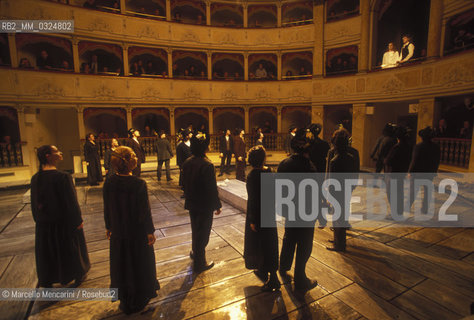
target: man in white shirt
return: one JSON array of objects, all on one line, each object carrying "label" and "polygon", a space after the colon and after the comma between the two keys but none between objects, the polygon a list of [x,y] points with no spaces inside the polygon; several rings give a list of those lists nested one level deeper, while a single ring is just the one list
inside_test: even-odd
[{"label": "man in white shirt", "polygon": [[402,37],[403,45],[401,49],[400,59],[399,63],[401,64],[406,62],[412,58],[414,53],[415,46],[414,45],[411,41],[411,37],[410,37],[406,35]]},{"label": "man in white shirt", "polygon": [[388,49],[384,54],[382,63],[381,67],[384,68],[389,68],[396,67],[398,62],[400,58],[398,51],[394,50],[394,46],[392,42],[391,41],[388,45]]}]

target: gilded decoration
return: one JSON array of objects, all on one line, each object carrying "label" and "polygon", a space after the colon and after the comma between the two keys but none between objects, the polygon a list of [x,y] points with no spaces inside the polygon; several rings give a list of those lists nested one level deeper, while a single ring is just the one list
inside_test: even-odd
[{"label": "gilded decoration", "polygon": [[381,88],[382,89],[381,91],[386,94],[392,94],[401,92],[403,88],[404,87],[402,82],[396,78],[395,77],[391,77],[385,81]]},{"label": "gilded decoration", "polygon": [[222,99],[225,100],[233,100],[237,98],[237,94],[231,89],[229,88],[222,92]]},{"label": "gilded decoration", "polygon": [[92,21],[88,26],[88,30],[93,31],[99,31],[108,32],[112,32],[112,28],[111,27],[104,19],[97,18],[93,20]]},{"label": "gilded decoration", "polygon": [[160,39],[160,37],[159,33],[156,28],[153,28],[149,25],[147,25],[138,30],[137,37],[142,38],[150,38],[158,40]]},{"label": "gilded decoration", "polygon": [[472,69],[461,64],[454,64],[453,66],[449,68],[449,70],[441,75],[441,84],[448,86],[453,86],[467,82],[472,80]]},{"label": "gilded decoration", "polygon": [[143,90],[141,94],[142,98],[149,100],[150,99],[159,99],[160,97],[160,91],[154,88],[150,87],[149,87],[144,90]]},{"label": "gilded decoration", "polygon": [[103,99],[113,97],[115,96],[115,92],[114,90],[109,88],[103,84],[101,84],[94,92],[94,96]]},{"label": "gilded decoration", "polygon": [[37,87],[34,91],[35,94],[39,96],[53,97],[64,96],[65,96],[65,94],[64,89],[56,85],[55,83],[49,81],[43,83]]},{"label": "gilded decoration", "polygon": [[201,100],[201,92],[200,92],[193,87],[189,87],[184,93],[183,95],[185,99],[190,100],[196,99],[197,100]]},{"label": "gilded decoration", "polygon": [[428,68],[424,68],[422,72],[422,85],[429,85],[432,83],[433,75],[433,69],[430,67],[426,67]]}]

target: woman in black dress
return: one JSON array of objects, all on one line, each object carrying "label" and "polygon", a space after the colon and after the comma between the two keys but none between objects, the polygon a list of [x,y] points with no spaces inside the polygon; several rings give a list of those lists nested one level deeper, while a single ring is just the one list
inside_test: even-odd
[{"label": "woman in black dress", "polygon": [[55,146],[45,145],[36,150],[40,165],[39,172],[34,175],[31,180],[31,202],[32,212],[36,225],[35,247],[37,275],[40,287],[51,287],[53,283],[67,284],[74,279],[76,287],[84,280],[90,266],[83,230],[83,222],[74,186],[70,174],[56,170],[57,163],[63,159],[62,154]]},{"label": "woman in black dress", "polygon": [[250,164],[253,168],[248,175],[246,184],[248,196],[244,246],[244,256],[246,268],[251,269],[257,269],[254,273],[265,283],[261,290],[266,291],[271,291],[280,289],[280,283],[276,274],[278,267],[278,236],[276,228],[261,228],[261,213],[260,209],[261,203],[261,179],[261,174],[267,172],[271,172],[270,168],[264,166],[266,156],[265,149],[261,146],[255,146],[249,151],[248,160]]},{"label": "woman in black dress", "polygon": [[120,308],[124,313],[129,314],[140,311],[146,306],[150,299],[157,296],[156,292],[159,288],[159,284],[156,278],[155,257],[153,245],[156,239],[154,235],[155,230],[151,215],[146,182],[138,177],[132,175],[132,170],[137,166],[137,157],[131,148],[120,146],[112,153],[111,162],[116,174],[106,179],[103,189],[105,226],[107,230],[107,236],[110,241],[110,266],[111,288],[118,288],[118,297],[120,301]]},{"label": "woman in black dress", "polygon": [[98,185],[102,180],[103,182],[101,167],[98,145],[95,142],[95,138],[94,134],[90,133],[86,135],[86,142],[84,146],[84,154],[85,160],[87,164],[87,181],[90,186]]}]

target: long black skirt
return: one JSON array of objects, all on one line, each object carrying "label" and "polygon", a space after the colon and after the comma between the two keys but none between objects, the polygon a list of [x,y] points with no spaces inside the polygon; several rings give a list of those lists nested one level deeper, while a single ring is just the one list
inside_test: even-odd
[{"label": "long black skirt", "polygon": [[257,269],[264,272],[273,272],[278,270],[278,234],[276,228],[257,228],[257,232],[254,232],[250,227],[249,219],[246,219],[245,229],[244,250],[244,255],[245,265],[247,269]]}]

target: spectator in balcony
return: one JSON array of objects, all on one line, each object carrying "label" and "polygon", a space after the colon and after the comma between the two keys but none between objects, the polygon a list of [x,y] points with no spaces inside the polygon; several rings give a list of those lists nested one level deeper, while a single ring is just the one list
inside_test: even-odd
[{"label": "spectator in balcony", "polygon": [[91,73],[96,74],[98,73],[99,69],[98,59],[97,55],[93,54],[91,58],[91,60],[90,65],[89,63]]},{"label": "spectator in balcony", "polygon": [[344,71],[344,67],[342,58],[341,57],[337,57],[336,62],[333,68],[334,73],[339,73],[343,71]]},{"label": "spectator in balcony", "polygon": [[414,44],[413,44],[410,36],[406,35],[405,34],[402,38],[403,45],[401,49],[399,65],[405,63],[411,59],[413,57],[415,48]]},{"label": "spectator in balcony", "polygon": [[165,164],[167,182],[173,180],[171,177],[170,168],[170,160],[173,156],[173,154],[170,143],[166,136],[165,132],[162,129],[159,134],[159,138],[157,140],[156,144],[158,164],[157,171],[157,177],[158,181],[161,181],[161,174],[163,163]]},{"label": "spectator in balcony", "polygon": [[300,69],[299,76],[300,74],[300,78],[303,78],[307,76],[307,73],[304,66],[303,65]]},{"label": "spectator in balcony", "polygon": [[357,58],[353,55],[352,54],[349,58],[349,70],[353,71],[357,71],[358,69]]},{"label": "spectator in balcony", "polygon": [[265,121],[262,129],[262,133],[264,133],[268,134],[273,133],[273,131],[272,126],[271,126],[269,121],[267,121],[269,120]]},{"label": "spectator in balcony", "polygon": [[294,153],[291,147],[291,142],[294,137],[295,137],[297,129],[295,126],[291,126],[289,130],[289,132],[285,140],[285,144],[284,145],[287,156],[289,156]]},{"label": "spectator in balcony", "polygon": [[[420,178],[433,180],[436,177],[440,162],[440,154],[441,156],[440,146],[432,141],[434,133],[431,127],[429,126],[419,131],[418,135],[422,138],[422,142],[417,144],[414,149],[408,172],[410,173],[411,183],[410,190],[411,194],[410,199],[410,208],[415,200],[419,189],[415,190],[414,179]],[[429,207],[428,198],[429,200],[428,187],[423,186],[424,192],[424,196],[422,202],[421,212],[425,214],[428,213]],[[425,173],[421,176],[419,174],[421,173]]]},{"label": "spectator in balcony", "polygon": [[31,64],[28,58],[21,58],[19,65],[19,68],[28,69],[34,68],[31,65]]},{"label": "spectator in balcony", "polygon": [[174,63],[172,69],[172,73],[173,71],[172,76],[175,77],[179,77],[180,75],[180,70],[177,63]]},{"label": "spectator in balcony", "polygon": [[145,71],[147,71],[144,73],[152,75],[156,74],[156,70],[155,69],[152,61],[148,61],[146,65]]},{"label": "spectator in balcony", "polygon": [[143,72],[142,73],[143,69],[144,68],[140,68],[138,61],[134,61],[130,69],[130,73],[134,76],[140,76]]},{"label": "spectator in balcony", "polygon": [[204,22],[203,17],[200,13],[197,17],[196,24],[200,25],[205,24],[205,20]]},{"label": "spectator in balcony", "polygon": [[251,72],[249,74],[249,79],[251,80],[255,80],[255,74]]},{"label": "spectator in balcony", "polygon": [[396,50],[394,45],[392,41],[388,44],[387,51],[384,53],[381,67],[384,69],[387,68],[391,68],[396,67],[398,62],[400,59],[399,53]]},{"label": "spectator in balcony", "polygon": [[236,27],[236,24],[234,19],[230,19],[226,24],[226,26],[231,27]]},{"label": "spectator in balcony", "polygon": [[181,14],[179,12],[175,12],[174,19],[175,22],[179,22],[183,21],[181,19]]},{"label": "spectator in balcony", "polygon": [[463,120],[463,127],[460,129],[459,138],[464,139],[471,139],[472,137],[472,128],[470,124],[469,120],[465,120],[464,122]]},{"label": "spectator in balcony", "polygon": [[84,279],[90,267],[89,258],[83,230],[83,221],[74,185],[71,177],[68,173],[56,170],[58,163],[63,160],[62,153],[53,145],[45,145],[38,148],[37,153],[40,166],[39,171],[31,178],[31,209],[36,226],[35,243],[36,269],[39,287],[51,288],[53,283],[60,283],[64,285],[75,279],[74,286],[78,287]]},{"label": "spectator in balcony", "polygon": [[71,69],[68,61],[67,60],[63,60],[61,64],[61,69],[62,69],[66,71],[70,71]]},{"label": "spectator in balcony", "polygon": [[145,67],[142,60],[140,58],[138,61],[138,68],[140,73],[141,74],[139,75],[144,74],[146,73],[145,68]]},{"label": "spectator in balcony", "polygon": [[191,65],[189,69],[189,76],[192,77],[196,77],[198,74],[194,65]]},{"label": "spectator in balcony", "polygon": [[448,137],[448,128],[446,122],[447,121],[443,118],[439,120],[438,125],[435,129],[434,132],[434,136],[438,138],[444,138]]},{"label": "spectator in balcony", "polygon": [[189,79],[190,77],[191,79],[190,74],[188,69],[187,69],[185,69],[184,73],[184,77]]},{"label": "spectator in balcony", "polygon": [[234,77],[236,80],[240,80],[241,77],[240,76],[239,72],[235,72]]},{"label": "spectator in balcony", "polygon": [[147,185],[145,181],[131,174],[137,163],[137,158],[131,148],[122,146],[117,148],[112,155],[111,163],[116,173],[107,179],[103,189],[104,217],[107,237],[110,241],[110,279],[112,288],[118,288],[118,298],[120,302],[119,308],[127,315],[138,312],[146,307],[149,300],[157,296],[156,291],[160,289],[156,276],[156,263],[153,245],[156,241],[155,230],[152,219],[148,195]]},{"label": "spectator in balcony", "polygon": [[288,70],[286,73],[285,78],[286,76],[286,80],[291,80],[291,79],[293,76],[293,74],[291,70]]},{"label": "spectator in balcony", "polygon": [[281,285],[278,279],[276,272],[278,268],[278,235],[276,227],[270,228],[261,228],[261,173],[272,173],[271,169],[265,166],[266,152],[262,146],[255,146],[249,152],[249,162],[252,167],[252,171],[248,174],[246,187],[248,196],[245,228],[244,251],[245,266],[249,269],[255,269],[254,274],[265,283],[261,288],[262,291],[269,291],[278,290]]},{"label": "spectator in balcony", "polygon": [[81,73],[89,74],[90,72],[90,67],[88,63],[82,63],[81,68]]},{"label": "spectator in balcony", "polygon": [[145,161],[146,157],[145,155],[145,151],[142,144],[138,139],[140,136],[140,132],[134,128],[130,128],[128,132],[129,134],[129,138],[127,142],[127,146],[131,148],[135,154],[137,158],[137,163],[136,168],[134,168],[132,172],[134,176],[139,177],[140,177],[141,173],[141,164],[146,162]]},{"label": "spectator in balcony", "polygon": [[103,181],[99,151],[99,147],[96,143],[94,134],[90,133],[86,136],[86,142],[84,146],[84,158],[86,162],[87,166],[87,181],[90,186],[94,186],[99,185],[99,182]]},{"label": "spectator in balcony", "polygon": [[234,146],[233,145],[233,138],[229,129],[226,129],[224,135],[220,138],[219,143],[219,149],[221,161],[220,170],[219,176],[221,176],[225,173],[230,175],[230,168],[231,160],[233,153]]},{"label": "spectator in balcony", "polygon": [[258,79],[266,79],[267,77],[267,72],[265,68],[264,68],[262,63],[259,63],[257,70],[255,72],[255,77]]},{"label": "spectator in balcony", "polygon": [[454,45],[456,49],[466,48],[472,45],[474,38],[474,36],[469,32],[465,29],[460,29],[457,34],[454,38]]},{"label": "spectator in balcony", "polygon": [[168,78],[168,75],[166,71],[163,71],[161,74],[162,77],[164,78]]},{"label": "spectator in balcony", "polygon": [[37,68],[40,69],[50,69],[53,67],[53,63],[52,60],[48,54],[46,50],[42,50],[37,58],[36,63]]},{"label": "spectator in balcony", "polygon": [[200,78],[203,79],[207,79],[206,75],[204,71],[201,71],[200,74]]},{"label": "spectator in balcony", "polygon": [[86,0],[83,5],[84,9],[85,8],[97,9],[97,5],[95,0]]},{"label": "spectator in balcony", "polygon": [[223,77],[225,80],[234,80],[234,79],[230,77],[228,72],[226,71],[225,70]]},{"label": "spectator in balcony", "polygon": [[246,146],[244,138],[245,131],[242,129],[238,129],[237,131],[237,135],[234,140],[234,153],[236,161],[236,179],[245,182],[245,178],[246,156]]}]

